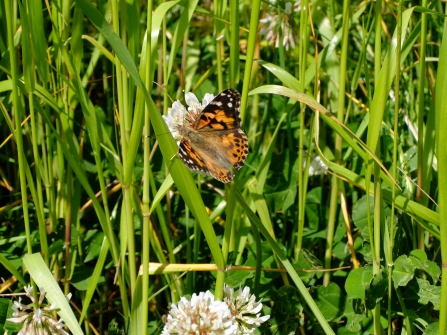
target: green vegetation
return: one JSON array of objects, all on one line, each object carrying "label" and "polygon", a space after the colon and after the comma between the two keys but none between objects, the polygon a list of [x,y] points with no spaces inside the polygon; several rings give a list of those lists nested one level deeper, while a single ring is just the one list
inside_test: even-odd
[{"label": "green vegetation", "polygon": [[[72,334],[161,334],[169,304],[210,289],[216,299],[224,299],[224,283],[236,289],[246,286],[264,303],[260,313],[271,317],[256,330],[256,334],[446,334],[447,315],[447,245],[447,46],[444,2],[323,1],[185,1],[85,0],[61,1],[4,0],[0,5],[0,192],[0,294],[10,294],[0,297],[0,333],[16,334],[22,327],[6,319],[12,317],[11,293],[28,292],[22,302],[40,307],[38,288],[43,288]],[[250,154],[232,182],[226,185],[210,177],[191,173],[177,155],[178,147],[162,117],[177,99],[185,105],[184,94],[193,91],[201,102],[206,93],[218,94],[228,87],[240,91],[242,127],[249,140]],[[187,264],[199,264],[196,272]],[[69,305],[64,297],[73,294]]]}]

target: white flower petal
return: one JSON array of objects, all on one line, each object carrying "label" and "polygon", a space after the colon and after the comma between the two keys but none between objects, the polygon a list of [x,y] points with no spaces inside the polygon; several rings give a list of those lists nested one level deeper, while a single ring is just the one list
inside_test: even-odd
[{"label": "white flower petal", "polygon": [[199,295],[193,294],[189,301],[183,296],[177,304],[171,304],[170,309],[165,326],[161,335],[176,334],[205,334],[228,335],[236,334],[237,324],[230,310],[225,302],[214,300],[214,296],[211,292],[207,291],[199,293]]},{"label": "white flower petal", "polygon": [[187,105],[192,107],[193,106],[200,106],[199,100],[197,98],[194,93],[190,92],[189,92],[185,94],[185,101]]},{"label": "white flower petal", "polygon": [[202,106],[203,108],[207,106],[215,97],[213,94],[207,93],[206,93],[202,101]]},{"label": "white flower petal", "polygon": [[24,289],[26,293],[26,296],[30,297],[32,296],[33,288],[30,284],[29,286],[25,286]]},{"label": "white flower petal", "polygon": [[270,316],[260,317],[260,312],[262,308],[262,299],[256,302],[256,298],[254,295],[250,295],[250,288],[248,287],[240,288],[236,295],[234,294],[234,290],[225,284],[224,291],[225,296],[224,300],[227,304],[239,325],[237,334],[254,334],[254,329],[259,327],[264,322],[270,318]]},{"label": "white flower petal", "polygon": [[15,317],[7,319],[7,321],[14,323],[21,323],[28,317],[28,313],[25,314],[19,317]]}]

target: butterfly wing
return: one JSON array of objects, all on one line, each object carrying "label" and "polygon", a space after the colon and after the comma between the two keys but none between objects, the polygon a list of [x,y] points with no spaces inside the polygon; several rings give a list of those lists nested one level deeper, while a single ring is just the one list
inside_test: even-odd
[{"label": "butterfly wing", "polygon": [[207,166],[199,154],[194,150],[189,142],[185,140],[182,140],[179,145],[179,149],[178,154],[180,158],[184,163],[190,170],[195,170],[210,174],[210,172]]},{"label": "butterfly wing", "polygon": [[213,164],[206,164],[205,161],[213,161],[208,156],[205,150],[200,156],[197,151],[193,149],[188,141],[182,141],[179,146],[179,156],[184,163],[190,170],[194,170],[203,172],[209,174],[218,180],[224,183],[228,183],[233,179],[234,175],[229,169],[219,165]]},{"label": "butterfly wing", "polygon": [[241,122],[239,110],[240,108],[240,93],[233,89],[226,89],[213,99],[204,109],[193,125],[193,128],[198,131],[232,130],[240,128]]},{"label": "butterfly wing", "polygon": [[222,182],[223,183],[227,183],[231,181],[234,177],[234,175],[231,171],[227,169],[217,165],[218,166],[210,166],[209,169],[211,175],[216,179]]},{"label": "butterfly wing", "polygon": [[186,132],[184,138],[181,142],[179,148],[179,156],[189,169],[194,170],[198,170],[210,174],[216,179],[224,183],[228,183],[233,179],[234,175],[230,169],[230,166],[239,169],[243,166],[248,153],[248,140],[244,132],[240,129],[241,123],[239,111],[240,107],[240,95],[236,90],[228,89],[222,92],[209,103],[191,126],[190,130]]}]

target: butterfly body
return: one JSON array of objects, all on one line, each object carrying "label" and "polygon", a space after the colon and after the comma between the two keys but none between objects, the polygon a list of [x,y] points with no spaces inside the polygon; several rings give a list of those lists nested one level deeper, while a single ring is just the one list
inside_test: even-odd
[{"label": "butterfly body", "polygon": [[243,166],[248,153],[248,140],[244,132],[240,129],[241,123],[239,115],[240,95],[236,90],[228,89],[222,92],[204,108],[202,112],[178,127],[178,131],[181,137],[179,148],[179,156],[184,163],[192,170],[202,171],[211,175],[218,180],[225,183],[230,182],[234,176],[230,168],[240,169]]}]

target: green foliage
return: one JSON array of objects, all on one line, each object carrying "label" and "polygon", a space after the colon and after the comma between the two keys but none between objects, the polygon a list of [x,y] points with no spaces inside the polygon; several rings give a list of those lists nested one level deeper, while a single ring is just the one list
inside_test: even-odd
[{"label": "green foliage", "polygon": [[388,281],[387,274],[382,271],[377,274],[375,274],[372,280],[366,285],[365,290],[365,304],[366,308],[371,310],[375,308],[376,305],[381,302],[385,295],[388,289]]},{"label": "green foliage", "polygon": [[2,331],[6,331],[19,332],[21,328],[21,325],[9,321],[8,319],[12,317],[12,310],[11,308],[12,304],[11,300],[2,298],[1,300],[0,298],[0,319],[1,327]]},{"label": "green foliage", "polygon": [[[376,2],[318,0],[295,3],[284,1],[158,1],[76,0],[72,2],[7,0],[0,4],[0,134],[0,211],[2,222],[0,229],[0,293],[19,293],[28,285],[43,287],[72,334],[91,334],[90,326],[101,334],[160,334],[170,305],[182,297],[209,290],[222,299],[224,283],[236,288],[247,286],[263,304],[262,314],[272,316],[255,334],[320,334],[411,333],[436,334],[445,330],[447,320],[447,252],[447,204],[446,105],[447,51],[444,3]],[[192,91],[201,99],[231,86],[241,92],[241,127],[248,136],[250,151],[244,166],[228,186],[206,176],[192,174],[177,156],[178,147],[162,117],[177,99],[184,104],[184,93]],[[22,326],[6,320],[13,314],[10,296],[0,298],[0,332],[18,333]],[[72,291],[73,311],[64,296]],[[210,135],[212,149],[223,144]],[[161,263],[155,275],[148,264]],[[203,266],[202,271],[191,270],[192,263]]]},{"label": "green foliage", "polygon": [[293,286],[283,286],[278,290],[273,290],[271,294],[276,307],[272,312],[272,321],[274,320],[275,327],[279,329],[281,334],[288,334],[296,330],[299,326],[303,324],[302,314],[303,312],[303,305],[298,292]]},{"label": "green foliage", "polygon": [[349,296],[355,299],[365,299],[366,288],[365,286],[371,281],[373,277],[372,270],[372,266],[365,266],[351,271],[345,283],[345,290]]},{"label": "green foliage", "polygon": [[340,315],[340,311],[343,306],[342,303],[342,292],[339,287],[335,283],[331,283],[326,287],[321,286],[317,288],[313,295],[317,305],[325,316],[328,321],[331,321]]}]

